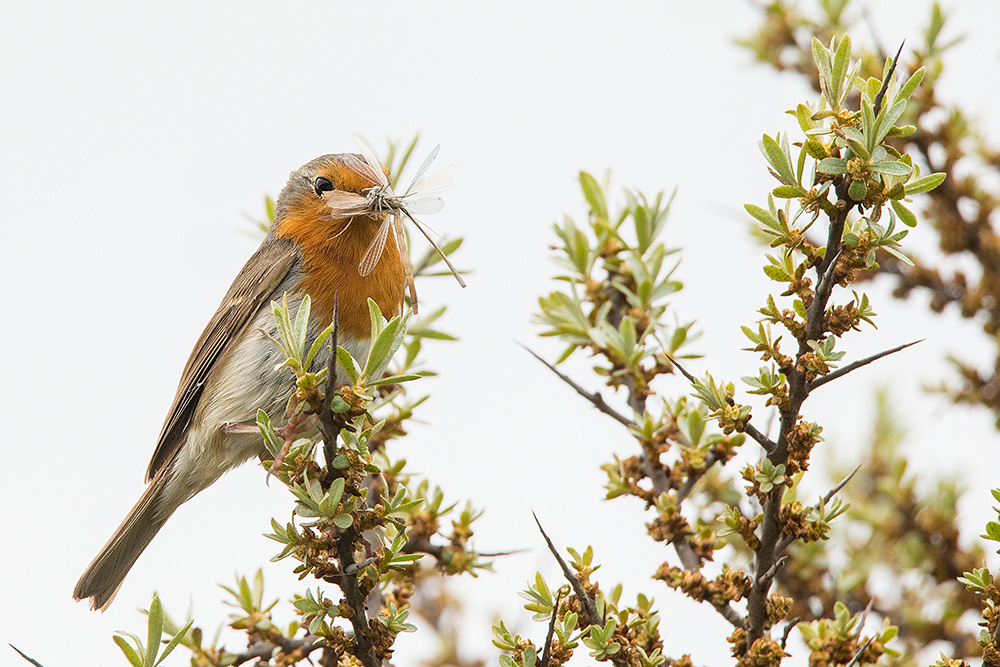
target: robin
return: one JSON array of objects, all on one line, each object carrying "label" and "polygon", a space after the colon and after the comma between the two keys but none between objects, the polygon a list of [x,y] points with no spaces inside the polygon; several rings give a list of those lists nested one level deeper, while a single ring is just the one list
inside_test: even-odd
[{"label": "robin", "polygon": [[[277,200],[275,218],[264,241],[241,270],[190,354],[146,473],[147,489],[74,587],[74,599],[91,599],[94,610],[107,608],[133,564],[175,510],[230,469],[265,451],[260,435],[225,428],[237,424],[254,424],[257,408],[280,416],[291,394],[291,382],[273,371],[285,358],[266,334],[277,337],[269,303],[287,293],[292,313],[307,293],[312,301],[310,335],[313,339],[329,324],[336,299],[339,330],[338,343],[356,359],[367,358],[370,330],[368,299],[373,299],[387,318],[401,313],[404,301],[404,265],[399,246],[382,234],[381,258],[368,274],[360,275],[358,267],[382,225],[387,212],[364,212],[348,217],[332,215],[327,200],[334,191],[361,195],[372,188],[372,182],[357,170],[361,155],[339,154],[319,157],[294,172]],[[328,350],[313,362],[316,368],[325,367]]]}]

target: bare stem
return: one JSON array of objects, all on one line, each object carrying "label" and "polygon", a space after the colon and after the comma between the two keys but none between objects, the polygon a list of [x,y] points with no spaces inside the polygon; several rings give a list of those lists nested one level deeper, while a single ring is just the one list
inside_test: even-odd
[{"label": "bare stem", "polygon": [[811,393],[815,389],[833,380],[843,376],[857,369],[884,357],[900,351],[923,341],[922,339],[889,349],[854,362],[836,370],[824,376],[818,378],[807,384],[807,393]]},{"label": "bare stem", "polygon": [[559,606],[562,600],[562,591],[560,591],[555,601],[546,636],[541,660],[540,667],[548,667],[550,656],[551,643],[554,635],[555,625],[557,618]]},{"label": "bare stem", "polygon": [[596,392],[589,392],[573,380],[558,370],[550,363],[529,348],[518,343],[524,349],[537,359],[562,380],[570,386],[580,395],[586,399],[596,408],[603,413],[611,417],[623,425],[629,428],[635,426],[635,422],[621,414],[608,405],[600,394]]}]

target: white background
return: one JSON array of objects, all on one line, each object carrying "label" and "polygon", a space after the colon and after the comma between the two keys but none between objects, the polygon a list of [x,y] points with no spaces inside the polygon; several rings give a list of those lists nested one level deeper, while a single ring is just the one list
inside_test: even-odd
[{"label": "white background", "polygon": [[[117,628],[145,634],[139,612],[157,589],[168,610],[181,617],[189,606],[208,633],[226,618],[217,585],[264,565],[269,597],[301,591],[284,564],[269,564],[276,545],[262,537],[270,516],[287,517],[289,496],[254,466],[242,467],[180,509],[134,568],[109,613],[96,614],[70,597],[76,579],[141,492],[143,473],[190,347],[254,245],[244,214],[260,215],[263,194],[277,195],[289,172],[321,153],[352,151],[351,132],[360,131],[374,143],[422,132],[421,154],[440,142],[440,164],[465,163],[443,212],[428,221],[441,233],[467,237],[457,263],[472,270],[466,291],[445,278],[420,285],[423,307],[450,306],[443,326],[462,340],[427,348],[438,378],[420,383],[432,395],[406,444],[395,451],[457,499],[486,508],[475,543],[481,551],[527,549],[497,563],[497,571],[454,587],[468,601],[462,651],[494,660],[488,626],[497,612],[538,641],[545,628],[530,622],[515,593],[538,568],[556,583],[556,569],[537,536],[529,510],[536,510],[559,546],[595,544],[603,585],[625,581],[627,600],[641,589],[656,595],[669,656],[691,651],[697,664],[726,664],[728,628],[707,608],[698,608],[647,576],[670,554],[643,537],[645,517],[627,501],[603,503],[601,463],[632,450],[617,425],[593,410],[513,343],[525,341],[552,358],[562,347],[537,338],[529,319],[538,295],[551,289],[551,223],[565,213],[584,214],[575,174],[613,168],[614,191],[625,185],[649,193],[680,188],[665,239],[685,248],[678,276],[687,285],[672,307],[681,320],[697,319],[703,335],[692,370],[734,380],[757,369],[737,326],[754,319],[767,285],[742,203],[763,203],[771,181],[756,146],[761,133],[793,129],[785,110],[812,95],[796,77],[772,74],[732,44],[759,23],[749,2],[559,2],[309,3],[18,3],[5,8],[0,53],[0,194],[2,222],[4,461],[0,474],[0,635],[46,665],[125,665],[110,637]],[[822,390],[806,415],[826,426],[823,457],[848,465],[869,431],[874,387],[889,386],[908,428],[912,467],[918,474],[961,472],[970,491],[962,514],[973,535],[986,516],[999,458],[991,416],[924,395],[919,388],[948,374],[941,358],[949,352],[986,365],[991,351],[974,326],[950,312],[931,318],[920,301],[893,303],[882,284],[871,289],[880,329],[846,337],[849,359],[922,337],[927,343]],[[970,36],[951,56],[941,95],[967,105],[996,140],[1000,4],[983,0],[956,3],[948,34]],[[883,43],[918,45],[929,2],[870,2]],[[409,666],[433,648],[409,636],[394,657]],[[929,254],[934,238],[925,225],[912,233],[908,246]],[[689,391],[679,376],[660,387],[668,397]],[[3,645],[0,664],[26,665]],[[583,359],[568,368],[589,381]],[[168,664],[187,664],[181,651]]]}]

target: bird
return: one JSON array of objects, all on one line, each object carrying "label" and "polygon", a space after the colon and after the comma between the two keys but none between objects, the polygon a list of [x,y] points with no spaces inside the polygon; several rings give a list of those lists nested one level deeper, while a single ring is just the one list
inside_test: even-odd
[{"label": "bird", "polygon": [[[260,435],[226,427],[254,423],[258,407],[281,416],[294,384],[274,370],[285,358],[269,336],[278,337],[269,303],[287,294],[290,312],[294,312],[307,293],[311,301],[308,345],[330,323],[336,305],[339,345],[362,363],[368,353],[370,333],[369,297],[388,318],[402,313],[404,305],[404,249],[384,236],[385,247],[373,271],[361,276],[357,267],[384,220],[386,212],[367,212],[346,217],[333,215],[326,199],[336,191],[362,195],[373,183],[355,168],[363,156],[348,153],[320,156],[292,173],[276,202],[274,219],[261,245],[242,268],[189,355],[146,473],[147,489],[80,578],[72,594],[76,600],[90,600],[93,608],[104,611],[111,602],[129,571],[175,509],[215,482],[223,473],[266,451]],[[326,366],[328,350],[313,360],[317,369]]]}]

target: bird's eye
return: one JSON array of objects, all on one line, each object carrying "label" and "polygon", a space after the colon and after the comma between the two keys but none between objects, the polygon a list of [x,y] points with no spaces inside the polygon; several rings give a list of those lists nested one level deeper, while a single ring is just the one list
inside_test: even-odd
[{"label": "bird's eye", "polygon": [[331,181],[323,177],[318,177],[313,184],[314,189],[317,195],[321,197],[324,192],[332,191],[334,187]]}]

